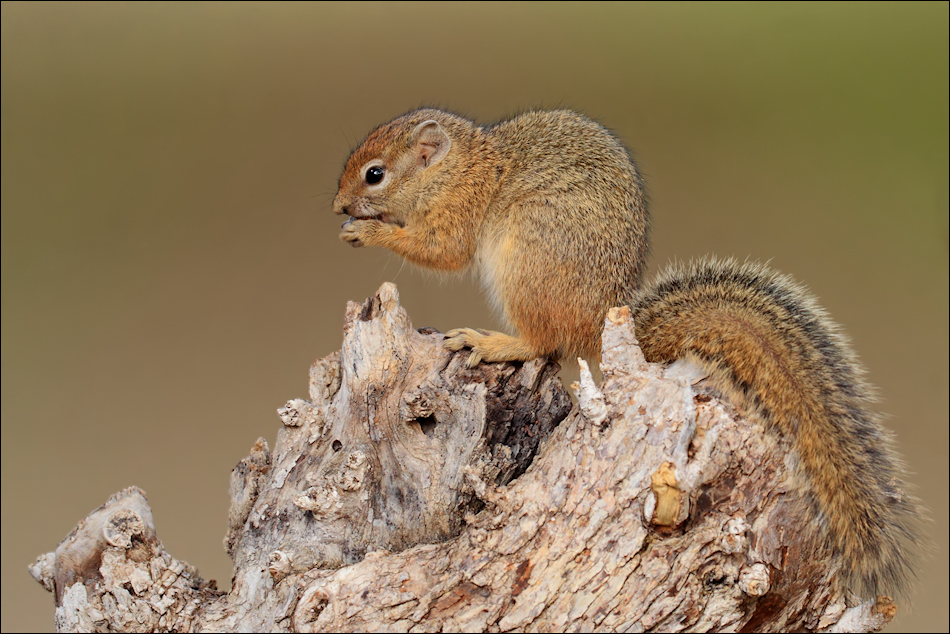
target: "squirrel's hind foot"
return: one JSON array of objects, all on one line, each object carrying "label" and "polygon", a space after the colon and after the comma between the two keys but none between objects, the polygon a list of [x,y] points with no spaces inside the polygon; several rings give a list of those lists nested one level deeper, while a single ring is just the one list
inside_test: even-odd
[{"label": "squirrel's hind foot", "polygon": [[470,347],[472,351],[467,361],[467,366],[474,369],[480,362],[527,361],[543,355],[538,352],[527,341],[503,333],[487,330],[467,328],[459,328],[447,332],[442,346],[452,351],[457,351]]}]

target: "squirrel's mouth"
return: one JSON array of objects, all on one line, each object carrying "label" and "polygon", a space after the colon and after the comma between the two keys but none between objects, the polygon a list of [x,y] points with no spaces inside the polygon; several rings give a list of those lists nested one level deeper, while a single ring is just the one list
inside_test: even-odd
[{"label": "squirrel's mouth", "polygon": [[405,223],[390,216],[384,213],[375,214],[357,215],[350,214],[348,218],[343,224],[345,225],[355,220],[377,220],[386,224],[392,224],[400,227],[404,227]]},{"label": "squirrel's mouth", "polygon": [[376,210],[370,201],[363,199],[359,199],[351,203],[335,208],[336,213],[340,214],[344,214],[355,220],[377,220],[384,223],[396,225],[400,227],[405,227],[405,222],[395,218],[383,211]]}]

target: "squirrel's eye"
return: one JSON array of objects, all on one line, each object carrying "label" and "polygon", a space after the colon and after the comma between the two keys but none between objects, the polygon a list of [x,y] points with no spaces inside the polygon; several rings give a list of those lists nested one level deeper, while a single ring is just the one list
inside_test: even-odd
[{"label": "squirrel's eye", "polygon": [[381,166],[373,166],[367,170],[365,175],[365,179],[368,184],[377,184],[383,179],[385,172],[384,168]]}]

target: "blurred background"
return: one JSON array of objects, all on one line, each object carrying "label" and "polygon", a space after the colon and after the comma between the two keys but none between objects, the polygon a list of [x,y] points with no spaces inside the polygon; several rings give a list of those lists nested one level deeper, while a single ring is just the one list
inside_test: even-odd
[{"label": "blurred background", "polygon": [[948,4],[448,4],[2,3],[2,630],[51,630],[54,599],[25,570],[113,492],[133,484],[147,491],[161,538],[170,552],[228,588],[231,566],[221,544],[226,529],[229,472],[261,435],[272,443],[280,424],[275,410],[289,399],[307,396],[308,364],[340,347],[345,302],[369,297],[383,281],[395,281],[416,327],[500,326],[471,277],[439,277],[413,269],[380,249],[353,249],[340,242],[330,204],[345,157],[374,126],[421,105],[436,105],[490,123],[529,108],[574,107],[608,126],[635,152],[650,188],[654,218],[651,275],[668,262],[709,253],[762,260],[808,284],[853,339],[933,521],[927,527],[932,544],[911,604],[904,603],[890,631],[948,631]]}]

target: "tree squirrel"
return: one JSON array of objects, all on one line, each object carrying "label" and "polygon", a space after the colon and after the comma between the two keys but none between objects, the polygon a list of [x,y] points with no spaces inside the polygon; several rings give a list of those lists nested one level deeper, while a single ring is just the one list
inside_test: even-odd
[{"label": "tree squirrel", "polygon": [[625,148],[609,131],[582,115],[566,110],[528,112],[491,126],[480,126],[458,115],[422,108],[376,128],[347,160],[333,204],[334,213],[350,215],[339,237],[353,246],[384,246],[419,266],[457,272],[474,263],[494,305],[519,336],[461,327],[446,334],[445,346],[453,351],[471,348],[468,364],[578,355],[599,359],[602,326],[609,307],[630,304],[636,333],[646,359],[655,363],[687,358],[708,371],[714,385],[740,405],[757,412],[771,430],[794,438],[818,543],[825,543],[841,562],[849,588],[872,595],[903,592],[911,574],[917,513],[915,502],[903,493],[902,464],[878,418],[867,406],[875,398],[846,339],[803,287],[759,264],[709,259],[672,267],[642,289],[649,216],[642,178]]}]

